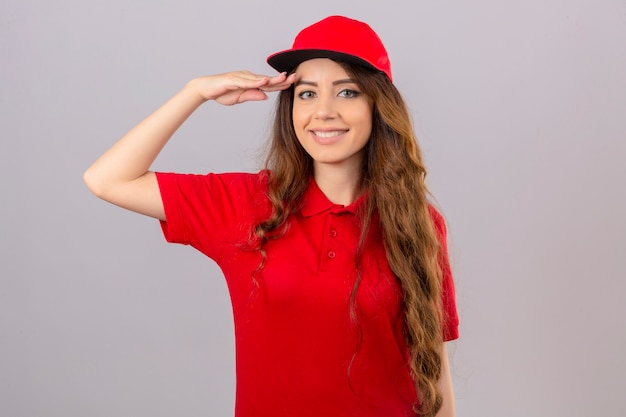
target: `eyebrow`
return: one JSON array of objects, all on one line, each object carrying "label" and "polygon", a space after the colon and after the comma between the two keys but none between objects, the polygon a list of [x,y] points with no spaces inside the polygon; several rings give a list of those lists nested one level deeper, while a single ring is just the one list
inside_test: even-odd
[{"label": "eyebrow", "polygon": [[[333,85],[348,84],[356,84],[355,80],[349,79],[342,79],[331,82]],[[302,85],[319,86],[316,82],[304,80],[300,80],[296,81],[294,85],[297,86]]]}]

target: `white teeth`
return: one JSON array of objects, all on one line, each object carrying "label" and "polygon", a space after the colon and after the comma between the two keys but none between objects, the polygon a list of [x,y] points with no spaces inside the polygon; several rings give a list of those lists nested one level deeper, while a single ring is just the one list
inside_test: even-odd
[{"label": "white teeth", "polygon": [[314,131],[314,134],[319,137],[324,138],[328,138],[338,136],[346,132],[344,131]]}]

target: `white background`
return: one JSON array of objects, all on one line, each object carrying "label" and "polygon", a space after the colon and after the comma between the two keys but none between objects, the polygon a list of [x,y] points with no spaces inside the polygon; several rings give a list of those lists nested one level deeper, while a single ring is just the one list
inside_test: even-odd
[{"label": "white background", "polygon": [[[3,0],[0,10],[0,415],[10,417],[55,416],[231,416],[234,402],[234,355],[232,320],[227,291],[218,268],[191,248],[164,244],[157,222],[106,204],[91,196],[82,183],[82,172],[107,147],[195,76],[244,68],[271,75],[264,61],[268,54],[288,48],[299,29],[330,14],[342,14],[369,22],[386,44],[391,57],[395,82],[409,102],[429,170],[429,185],[448,222],[461,321],[461,339],[451,348],[458,416],[613,416],[622,414],[626,343],[626,220],[626,0],[349,1],[275,2]],[[258,152],[267,136],[273,101],[224,108],[210,102],[188,120],[153,168],[178,172],[247,171],[259,169]]]}]

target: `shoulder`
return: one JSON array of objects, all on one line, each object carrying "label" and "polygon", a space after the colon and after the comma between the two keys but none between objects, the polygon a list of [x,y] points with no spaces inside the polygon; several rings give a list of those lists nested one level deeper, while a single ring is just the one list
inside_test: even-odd
[{"label": "shoulder", "polygon": [[440,211],[431,204],[429,202],[428,207],[428,209],[436,229],[440,234],[445,234],[446,229],[445,220],[443,216]]},{"label": "shoulder", "polygon": [[265,170],[255,173],[242,173],[238,172],[215,174],[207,174],[210,175],[214,175],[217,179],[225,184],[239,185],[255,189],[266,189],[269,181],[269,171]]},{"label": "shoulder", "polygon": [[156,173],[163,201],[165,205],[200,213],[211,211],[239,213],[257,208],[264,213],[267,199],[268,175],[264,170],[257,173],[220,173],[198,174]]},{"label": "shoulder", "polygon": [[157,172],[156,174],[159,184],[174,184],[185,187],[200,189],[207,187],[212,188],[238,188],[259,189],[267,188],[268,178],[269,175],[267,171],[261,171],[256,173],[243,173],[239,172],[223,173],[193,174],[187,174],[167,172]]}]

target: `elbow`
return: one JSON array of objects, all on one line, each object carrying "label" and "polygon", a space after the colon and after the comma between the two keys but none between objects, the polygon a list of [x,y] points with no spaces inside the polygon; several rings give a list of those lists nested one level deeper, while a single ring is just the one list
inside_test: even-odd
[{"label": "elbow", "polygon": [[103,198],[105,191],[105,187],[101,179],[94,170],[93,167],[89,167],[83,174],[83,180],[85,184],[92,194],[100,198]]}]

